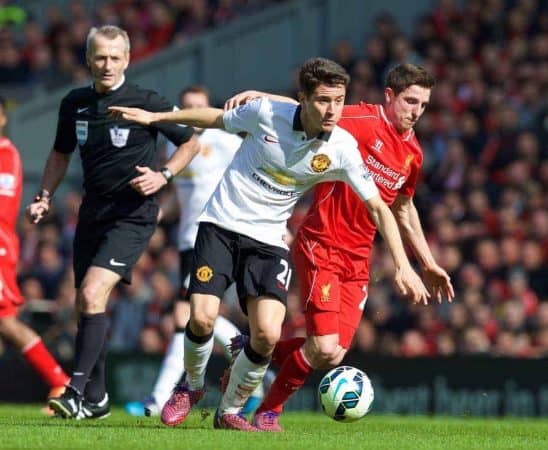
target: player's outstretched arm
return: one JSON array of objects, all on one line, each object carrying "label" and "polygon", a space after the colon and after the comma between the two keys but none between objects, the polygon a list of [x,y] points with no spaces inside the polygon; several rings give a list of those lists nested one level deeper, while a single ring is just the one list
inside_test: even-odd
[{"label": "player's outstretched arm", "polygon": [[51,198],[65,174],[71,159],[72,153],[63,153],[52,149],[47,159],[42,178],[40,192],[34,197],[33,201],[26,209],[26,215],[32,223],[38,223],[49,212],[50,202]]},{"label": "player's outstretched arm", "polygon": [[399,194],[392,206],[392,210],[398,224],[402,238],[410,245],[414,253],[422,268],[423,276],[430,293],[440,304],[444,296],[450,303],[454,297],[454,290],[449,276],[445,270],[437,264],[425,237],[418,213],[411,197],[400,195]]},{"label": "player's outstretched arm", "polygon": [[192,108],[188,109],[163,112],[151,112],[139,108],[116,106],[112,106],[108,108],[112,113],[125,119],[131,121],[147,126],[157,122],[165,122],[181,124],[201,128],[217,128],[224,129],[223,116],[223,110],[216,108]]},{"label": "player's outstretched arm", "polygon": [[418,275],[412,268],[405,252],[396,221],[390,209],[381,198],[378,194],[368,199],[365,203],[371,216],[388,247],[394,260],[396,268],[395,281],[397,287],[401,294],[410,296],[415,303],[423,302],[426,305],[430,296],[427,289]]},{"label": "player's outstretched arm", "polygon": [[294,104],[299,104],[295,99],[288,97],[255,90],[246,90],[235,95],[230,98],[225,102],[224,109],[226,111],[230,110],[239,106],[247,103],[257,98],[266,97],[273,101],[277,101]]}]

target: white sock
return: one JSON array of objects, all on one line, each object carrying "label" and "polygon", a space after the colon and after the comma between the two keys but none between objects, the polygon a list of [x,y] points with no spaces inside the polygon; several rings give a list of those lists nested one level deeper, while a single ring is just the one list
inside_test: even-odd
[{"label": "white sock", "polygon": [[[161,410],[169,398],[173,388],[180,379],[184,371],[184,332],[175,333],[169,345],[164,358],[155,384],[152,392],[152,396]],[[231,356],[229,348],[231,342],[231,338],[240,333],[238,328],[222,316],[218,316],[215,323],[214,332],[214,336],[215,342],[223,348],[226,357],[230,360]]]},{"label": "white sock", "polygon": [[176,332],[173,336],[168,347],[152,392],[152,396],[161,410],[169,398],[173,388],[180,379],[184,371],[184,332]]},{"label": "white sock", "polygon": [[221,400],[219,411],[222,414],[238,414],[251,394],[261,383],[269,364],[258,364],[251,362],[243,350],[237,357],[232,367],[230,379],[226,390]]},{"label": "white sock", "polygon": [[222,316],[218,316],[215,323],[214,328],[214,335],[215,343],[222,347],[226,358],[230,361],[231,357],[229,346],[231,342],[231,338],[241,333],[240,332],[237,327],[228,320]]},{"label": "white sock", "polygon": [[[239,329],[231,322],[222,316],[218,316],[214,328],[214,335],[215,343],[219,345],[223,348],[225,356],[230,362],[231,359],[231,353],[229,349],[231,342],[231,338],[240,333]],[[257,397],[261,399],[264,397],[264,389],[262,383],[260,383],[252,394],[253,397]]]},{"label": "white sock", "polygon": [[205,384],[205,378],[206,368],[213,349],[214,340],[212,336],[206,343],[198,343],[191,341],[188,337],[187,333],[185,333],[184,340],[184,368],[186,372],[186,380],[190,390],[197,390],[203,388]]}]

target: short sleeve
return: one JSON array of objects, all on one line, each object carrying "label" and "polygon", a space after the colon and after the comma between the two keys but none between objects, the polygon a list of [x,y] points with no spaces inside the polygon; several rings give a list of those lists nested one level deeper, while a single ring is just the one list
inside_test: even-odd
[{"label": "short sleeve", "polygon": [[[161,133],[171,142],[176,146],[178,146],[188,141],[194,133],[193,127],[177,124],[160,122],[152,125],[152,127],[157,129]],[[178,108],[175,106],[166,99],[153,91],[148,91],[148,93],[143,108],[149,111],[156,112],[163,112],[176,110]]]},{"label": "short sleeve", "polygon": [[341,170],[342,176],[341,181],[348,183],[355,193],[360,197],[362,201],[366,201],[374,196],[378,195],[378,190],[370,173],[363,162],[357,146],[353,146],[343,153],[342,172]]},{"label": "short sleeve", "polygon": [[61,102],[59,110],[56,135],[53,148],[57,151],[63,153],[70,153],[74,152],[77,143],[75,121],[73,111],[72,102],[69,96],[66,96]]},{"label": "short sleeve", "polygon": [[268,102],[267,97],[256,99],[238,107],[225,112],[223,116],[224,128],[231,133],[239,133],[243,132],[253,134],[256,129],[261,119],[261,112],[264,106],[265,102]]}]

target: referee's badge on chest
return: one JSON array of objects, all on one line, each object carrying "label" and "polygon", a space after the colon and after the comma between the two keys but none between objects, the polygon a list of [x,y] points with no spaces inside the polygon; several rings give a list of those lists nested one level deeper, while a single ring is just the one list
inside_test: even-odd
[{"label": "referee's badge on chest", "polygon": [[83,121],[77,120],[75,123],[77,141],[79,145],[83,145],[86,143],[88,135],[88,121]]},{"label": "referee's badge on chest", "polygon": [[120,148],[126,146],[129,135],[130,129],[128,128],[120,128],[116,126],[109,129],[111,139],[113,146]]}]

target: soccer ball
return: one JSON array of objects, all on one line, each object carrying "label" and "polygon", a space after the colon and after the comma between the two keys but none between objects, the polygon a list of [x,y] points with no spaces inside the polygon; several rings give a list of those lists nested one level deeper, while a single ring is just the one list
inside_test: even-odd
[{"label": "soccer ball", "polygon": [[353,422],[365,416],[370,410],[374,397],[374,391],[368,376],[362,371],[356,368],[349,366],[341,366],[331,370],[324,376],[319,385],[318,391],[320,403],[325,414],[337,421],[346,422]]}]

